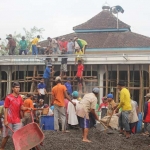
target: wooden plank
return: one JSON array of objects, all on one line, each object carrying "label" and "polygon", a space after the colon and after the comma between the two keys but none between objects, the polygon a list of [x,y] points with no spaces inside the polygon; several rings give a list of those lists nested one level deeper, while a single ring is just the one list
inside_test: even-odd
[{"label": "wooden plank", "polygon": [[[0,97],[2,100],[2,83],[0,83]],[[1,65],[0,68],[0,82],[2,79],[2,74]]]},{"label": "wooden plank", "polygon": [[143,97],[143,78],[142,74],[143,76],[142,71],[142,66],[140,64],[139,67],[140,79],[140,83],[139,96],[139,110],[141,113],[142,109],[142,103],[143,99],[142,101]]},{"label": "wooden plank", "polygon": [[108,65],[105,65],[105,69],[106,77],[106,86],[105,95],[109,94],[108,93]]},{"label": "wooden plank", "polygon": [[127,86],[129,90],[130,84],[130,65],[127,65],[127,83],[128,81]]},{"label": "wooden plank", "polygon": [[148,71],[149,75],[149,83],[148,81],[149,85],[149,93],[150,91],[150,64],[149,66],[149,73]]},{"label": "wooden plank", "polygon": [[[117,65],[117,84],[119,81],[119,65]],[[119,101],[118,92],[118,88],[116,88],[116,100],[117,104]]]}]

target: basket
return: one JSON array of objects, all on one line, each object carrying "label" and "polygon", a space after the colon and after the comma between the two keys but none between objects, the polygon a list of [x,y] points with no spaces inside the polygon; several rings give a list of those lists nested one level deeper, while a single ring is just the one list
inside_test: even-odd
[{"label": "basket", "polygon": [[49,111],[49,108],[44,108],[42,114],[44,115],[48,115]]}]

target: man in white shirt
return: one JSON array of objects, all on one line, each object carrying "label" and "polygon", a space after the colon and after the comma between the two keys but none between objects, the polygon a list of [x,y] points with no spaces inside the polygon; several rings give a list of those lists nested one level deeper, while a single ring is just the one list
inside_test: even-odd
[{"label": "man in white shirt", "polygon": [[76,105],[76,111],[78,118],[79,122],[79,126],[83,129],[83,140],[81,141],[86,142],[92,142],[87,138],[88,136],[89,128],[95,125],[93,124],[95,123],[91,122],[91,119],[93,119],[93,117],[97,120],[99,120],[97,115],[95,111],[97,102],[97,97],[99,92],[99,88],[94,88],[92,91],[92,93],[85,94],[82,100],[77,104]]}]

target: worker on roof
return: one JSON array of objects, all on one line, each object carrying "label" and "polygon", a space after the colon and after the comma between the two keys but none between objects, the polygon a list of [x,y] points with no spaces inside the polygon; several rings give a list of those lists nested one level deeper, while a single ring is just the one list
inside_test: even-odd
[{"label": "worker on roof", "polygon": [[38,55],[38,52],[37,45],[39,41],[40,37],[38,34],[36,38],[35,38],[31,41],[32,47],[32,55]]}]

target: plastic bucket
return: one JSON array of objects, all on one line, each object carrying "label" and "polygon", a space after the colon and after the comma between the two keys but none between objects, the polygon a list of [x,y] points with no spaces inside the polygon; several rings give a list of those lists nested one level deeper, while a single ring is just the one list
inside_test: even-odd
[{"label": "plastic bucket", "polygon": [[54,116],[41,116],[40,121],[40,126],[41,126],[43,130],[54,130]]},{"label": "plastic bucket", "polygon": [[137,133],[143,132],[142,131],[142,122],[143,120],[142,113],[139,113],[138,116],[139,120],[137,124]]}]

